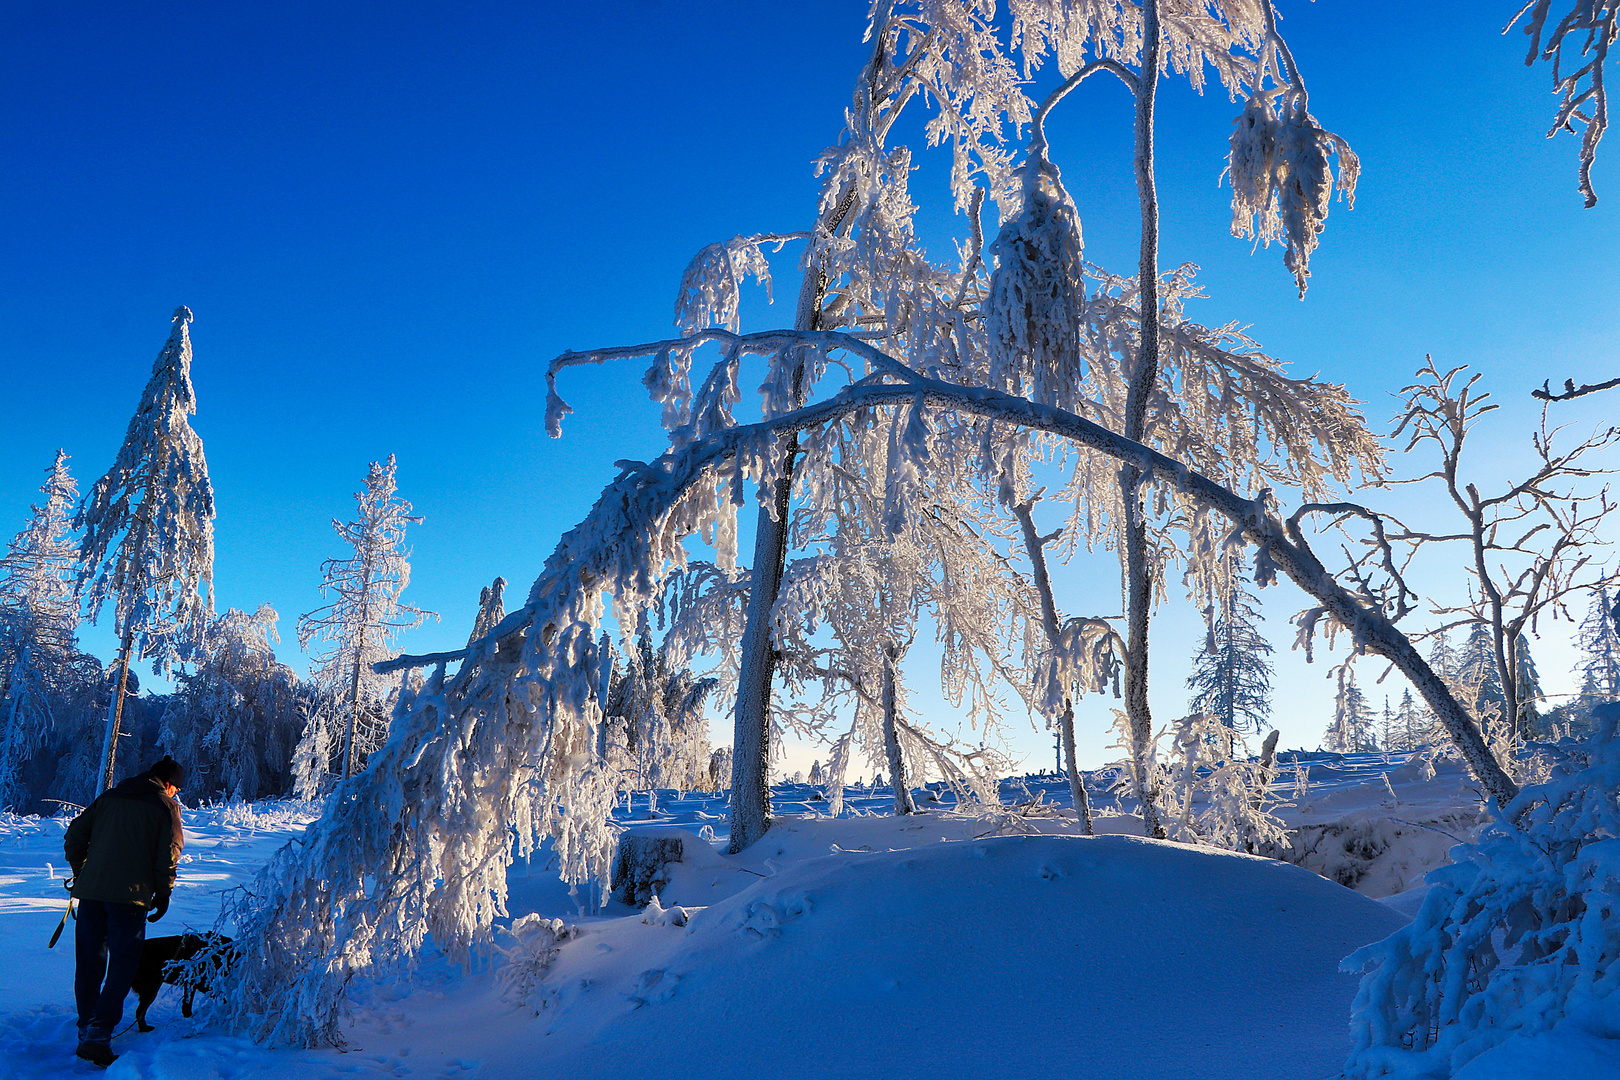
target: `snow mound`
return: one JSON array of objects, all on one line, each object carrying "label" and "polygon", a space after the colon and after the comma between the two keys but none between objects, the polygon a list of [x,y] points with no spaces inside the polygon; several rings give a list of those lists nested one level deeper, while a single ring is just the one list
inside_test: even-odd
[{"label": "snow mound", "polygon": [[543,1057],[554,1076],[642,1070],[657,1061],[659,1075],[721,1078],[777,1075],[868,1076],[875,1063],[904,1064],[907,1075],[1023,1076],[1067,1061],[1100,1076],[1225,1080],[1246,1075],[1316,1080],[1337,1070],[1351,1047],[1346,1018],[1357,980],[1336,970],[1344,955],[1402,925],[1388,908],[1297,867],[1268,860],[1122,836],[1018,836],[938,843],[903,850],[850,852],[795,863],[674,925],[668,920],[625,919],[589,924],[560,950],[538,1020],[523,1028],[503,1025],[512,1042],[483,1058],[493,1075]]}]

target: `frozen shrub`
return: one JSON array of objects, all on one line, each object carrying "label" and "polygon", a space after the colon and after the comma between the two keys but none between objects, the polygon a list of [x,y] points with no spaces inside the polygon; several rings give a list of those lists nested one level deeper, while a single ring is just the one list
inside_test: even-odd
[{"label": "frozen shrub", "polygon": [[1567,1022],[1586,1022],[1620,1005],[1620,809],[1620,703],[1600,707],[1600,727],[1546,783],[1522,789],[1476,843],[1453,849],[1453,863],[1427,875],[1431,888],[1415,921],[1385,940],[1358,950],[1344,962],[1345,971],[1365,971],[1353,1010],[1354,1050],[1344,1073],[1349,1080],[1367,1077],[1442,1078],[1513,1035],[1533,1035]]},{"label": "frozen shrub", "polygon": [[546,1007],[546,997],[536,997],[536,991],[560,953],[560,945],[579,936],[579,929],[558,919],[548,919],[536,914],[529,914],[514,920],[510,928],[501,930],[501,936],[509,940],[511,945],[494,944],[506,961],[497,969],[496,976],[504,1000],[513,1005],[530,1007],[536,1015]]}]

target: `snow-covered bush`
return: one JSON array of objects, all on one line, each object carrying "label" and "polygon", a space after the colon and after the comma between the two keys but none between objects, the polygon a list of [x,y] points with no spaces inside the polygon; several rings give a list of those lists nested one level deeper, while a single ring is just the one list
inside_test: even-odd
[{"label": "snow-covered bush", "polygon": [[1345,971],[1365,971],[1353,1010],[1354,1048],[1345,1077],[1442,1078],[1513,1035],[1533,1035],[1566,1023],[1604,1028],[1597,1034],[1620,1035],[1620,740],[1616,736],[1620,705],[1602,706],[1600,731],[1571,754],[1570,762],[1547,783],[1526,788],[1502,810],[1478,842],[1453,849],[1453,863],[1429,874],[1430,890],[1415,921],[1383,941],[1358,950],[1344,962]]},{"label": "snow-covered bush", "polygon": [[1176,723],[1164,775],[1159,784],[1164,811],[1163,820],[1171,840],[1238,851],[1252,851],[1283,839],[1282,823],[1265,808],[1265,792],[1274,769],[1268,760],[1250,758],[1242,735],[1212,714],[1194,714]]},{"label": "snow-covered bush", "polygon": [[529,914],[514,920],[509,928],[502,928],[494,946],[506,961],[496,969],[495,976],[504,1000],[515,1006],[530,1008],[536,1016],[547,1006],[548,997],[535,994],[546,974],[559,955],[561,945],[579,936],[579,928],[565,923],[560,919],[549,919],[537,914]]}]

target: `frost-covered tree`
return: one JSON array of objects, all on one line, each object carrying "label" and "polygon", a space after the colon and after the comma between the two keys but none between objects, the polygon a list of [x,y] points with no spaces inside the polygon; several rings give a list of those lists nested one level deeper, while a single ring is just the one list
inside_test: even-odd
[{"label": "frost-covered tree", "polygon": [[491,631],[504,617],[504,591],[507,583],[504,577],[497,576],[490,586],[481,589],[478,612],[468,639],[469,645]]},{"label": "frost-covered tree", "polygon": [[1413,699],[1410,687],[1404,689],[1396,712],[1392,738],[1385,740],[1384,750],[1412,750],[1427,743],[1432,724],[1431,716]]},{"label": "frost-covered tree", "polygon": [[[521,606],[467,649],[427,660],[434,674],[398,708],[390,740],[295,849],[279,854],[236,912],[242,955],[228,1003],[235,1023],[263,1038],[303,1043],[335,1041],[343,990],[356,971],[408,961],[428,935],[453,957],[465,957],[504,907],[509,862],[549,840],[565,879],[600,891],[614,845],[609,819],[618,779],[598,750],[612,663],[601,642],[608,605],[623,633],[637,634],[696,536],[713,541],[722,571],[735,568],[736,508],[758,492],[762,519],[786,527],[797,485],[815,483],[810,440],[840,441],[881,413],[898,439],[869,490],[894,492],[897,507],[919,512],[917,473],[968,445],[955,430],[978,433],[977,469],[993,477],[1020,434],[1070,460],[1075,475],[1100,476],[1127,508],[1128,709],[1134,744],[1146,711],[1146,615],[1172,559],[1187,557],[1195,592],[1213,590],[1232,547],[1253,548],[1257,586],[1287,575],[1317,604],[1300,629],[1306,641],[1320,620],[1346,629],[1359,650],[1388,659],[1414,682],[1491,796],[1504,803],[1518,790],[1491,757],[1473,720],[1395,625],[1398,613],[1351,568],[1340,579],[1315,554],[1303,522],[1328,510],[1313,501],[1284,518],[1273,490],[1285,487],[1312,501],[1365,463],[1377,471],[1378,453],[1342,389],[1285,377],[1234,329],[1208,330],[1183,319],[1179,302],[1196,294],[1189,270],[1159,278],[1156,201],[1144,198],[1144,269],[1134,280],[1100,275],[1084,306],[1099,338],[1096,392],[1075,406],[1024,396],[1026,381],[993,383],[985,306],[991,294],[977,219],[956,267],[929,264],[910,234],[909,155],[884,142],[901,101],[944,101],[937,137],[954,140],[959,205],[1005,198],[1006,219],[1023,213],[1004,130],[1030,118],[1021,75],[1055,53],[1061,67],[1135,80],[1139,138],[1150,145],[1152,88],[1166,66],[1201,79],[1208,65],[1272,102],[1245,131],[1245,205],[1275,210],[1299,274],[1325,207],[1322,170],[1334,146],[1303,108],[1303,91],[1272,30],[1271,10],[1187,4],[1154,3],[1085,9],[1068,22],[1049,4],[1019,8],[1025,64],[1011,61],[986,6],[937,0],[874,9],[874,52],[843,142],[823,158],[829,182],[809,249],[796,329],[745,334],[706,318],[676,339],[559,357],[550,376],[575,363],[648,358],[647,386],[665,407],[672,446],[652,463],[625,462],[584,521],[561,539]],[[756,551],[739,675],[736,767],[734,841],[764,830],[769,806],[755,788],[770,729],[742,722],[769,709],[781,551]],[[760,420],[744,424],[735,415],[744,364],[766,366]],[[741,264],[728,247],[704,265],[729,267],[683,297],[729,296]],[[1167,356],[1185,364],[1186,379],[1160,378]],[[567,408],[552,392],[547,422],[554,432]],[[704,375],[691,370],[701,350],[719,356]],[[1099,504],[1099,528],[1108,531],[1112,504]],[[1088,46],[1125,56],[1086,59]]]},{"label": "frost-covered tree", "polygon": [[277,613],[267,603],[251,614],[232,608],[211,622],[202,656],[192,672],[179,676],[177,689],[164,713],[161,739],[167,752],[188,764],[185,791],[193,799],[224,798],[247,800],[283,795],[291,790],[293,754],[305,725],[312,698],[291,669],[276,660],[272,645],[280,639],[276,631]]},{"label": "frost-covered tree", "polygon": [[621,664],[616,663],[604,707],[603,735],[607,759],[617,766],[623,776],[625,789],[645,790],[662,787],[690,790],[704,788],[711,755],[704,704],[719,683],[714,678],[696,677],[688,667],[674,668],[670,650],[663,645],[654,648],[649,630],[640,637],[633,652]]},{"label": "frost-covered tree", "polygon": [[1347,663],[1338,668],[1334,715],[1323,741],[1323,749],[1343,753],[1360,753],[1378,750],[1374,719],[1364,694],[1356,684],[1353,667]]},{"label": "frost-covered tree", "polygon": [[1459,677],[1461,668],[1460,657],[1451,644],[1447,633],[1442,630],[1434,634],[1428,658],[1429,666],[1442,678],[1452,685],[1460,685]]},{"label": "frost-covered tree", "polygon": [[192,658],[202,641],[212,614],[213,534],[214,500],[201,441],[187,421],[197,408],[191,378],[190,309],[183,306],[174,312],[172,333],[158,356],[114,465],[95,484],[75,517],[74,525],[84,531],[80,551],[80,584],[92,623],[107,600],[114,604],[114,628],[120,640],[117,664],[121,673],[115,680],[103,748],[99,791],[113,786],[128,667],[135,656],[150,660],[159,675]]},{"label": "frost-covered tree", "polygon": [[1583,654],[1575,673],[1580,681],[1579,698],[1573,711],[1576,722],[1585,728],[1594,707],[1598,704],[1620,700],[1620,591],[1601,587],[1593,591],[1587,611],[1579,626],[1577,642]]},{"label": "frost-covered tree", "polygon": [[77,499],[77,487],[67,467],[68,455],[60,449],[41,490],[43,503],[32,506],[30,523],[10,541],[6,556],[0,560],[0,808],[19,806],[26,795],[22,788],[24,767],[51,739],[58,728],[58,711],[74,676],[79,605],[74,579],[77,550],[70,536],[72,508]]},{"label": "frost-covered tree", "polygon": [[1277,731],[1267,736],[1260,757],[1251,757],[1241,733],[1210,712],[1191,715],[1175,726],[1161,784],[1165,796],[1165,819],[1170,838],[1183,842],[1252,853],[1281,843],[1285,835],[1280,821],[1266,807],[1266,791],[1272,775]]},{"label": "frost-covered tree", "polygon": [[412,516],[410,504],[396,496],[396,458],[391,454],[385,463],[371,462],[364,490],[355,494],[358,515],[348,523],[333,519],[333,529],[353,548],[349,557],[328,559],[322,565],[321,594],[332,602],[300,616],[297,629],[300,646],[308,649],[313,641],[323,648],[315,657],[312,676],[328,705],[312,712],[298,751],[299,791],[307,796],[319,790],[331,764],[328,755],[337,751],[336,774],[340,779],[353,775],[385,738],[394,682],[375,673],[372,665],[391,658],[394,638],[436,616],[399,600],[410,579],[409,550],[404,544],[406,528],[423,520]]},{"label": "frost-covered tree", "polygon": [[1490,627],[1476,622],[1470,628],[1459,658],[1459,681],[1469,691],[1476,716],[1484,708],[1489,708],[1499,716],[1503,715],[1506,700],[1502,682],[1496,663]]},{"label": "frost-covered tree", "polygon": [[1368,558],[1381,560],[1399,594],[1411,595],[1392,557],[1392,547],[1405,546],[1406,562],[1434,547],[1454,558],[1455,545],[1464,545],[1471,586],[1466,603],[1434,603],[1434,611],[1470,628],[1469,644],[1457,661],[1453,684],[1476,696],[1472,704],[1496,712],[1504,737],[1522,736],[1527,722],[1514,668],[1524,636],[1535,633],[1540,620],[1566,617],[1569,598],[1582,591],[1611,586],[1620,576],[1593,560],[1594,549],[1603,546],[1614,506],[1606,488],[1591,488],[1592,468],[1585,459],[1620,443],[1620,427],[1604,428],[1571,445],[1560,445],[1557,431],[1548,427],[1545,411],[1530,440],[1535,462],[1525,476],[1502,480],[1496,468],[1471,481],[1468,439],[1482,418],[1497,407],[1476,387],[1481,375],[1459,366],[1442,371],[1427,357],[1414,382],[1403,389],[1404,408],[1390,437],[1405,438],[1406,459],[1419,450],[1435,456],[1430,471],[1405,482],[1440,487],[1461,521],[1461,528],[1408,526],[1358,507],[1355,511],[1376,520],[1376,537],[1363,539]]},{"label": "frost-covered tree", "polygon": [[1529,635],[1521,635],[1517,642],[1514,661],[1514,674],[1518,707],[1518,730],[1521,735],[1528,736],[1540,727],[1540,703],[1545,695],[1530,647]]},{"label": "frost-covered tree", "polygon": [[[974,488],[971,450],[951,451],[967,428],[936,430],[925,468],[910,466],[920,425],[914,411],[859,417],[821,435],[806,437],[801,504],[794,514],[789,538],[805,555],[788,566],[777,605],[775,638],[787,688],[798,698],[819,685],[820,700],[776,709],[782,724],[821,738],[848,706],[849,730],[834,740],[827,772],[832,812],[839,813],[848,765],[859,754],[892,777],[896,814],[916,812],[909,788],[930,773],[946,781],[963,801],[996,803],[996,781],[1006,762],[989,746],[1004,721],[1000,693],[1008,684],[1027,701],[1027,677],[1010,658],[1032,617],[1032,599],[1024,582],[998,550]],[[903,658],[929,622],[941,651],[940,683],[948,702],[964,708],[982,746],[963,747],[909,714]]]},{"label": "frost-covered tree", "polygon": [[1256,598],[1246,590],[1241,569],[1233,568],[1221,596],[1222,602],[1213,627],[1193,661],[1193,670],[1186,683],[1195,693],[1188,706],[1189,712],[1213,715],[1229,729],[1258,733],[1270,725],[1270,697],[1272,666],[1267,658],[1274,650],[1255,625],[1260,619]]}]

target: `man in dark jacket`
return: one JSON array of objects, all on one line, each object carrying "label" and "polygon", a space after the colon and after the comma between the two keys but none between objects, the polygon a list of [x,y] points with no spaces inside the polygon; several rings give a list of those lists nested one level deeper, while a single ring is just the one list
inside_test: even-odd
[{"label": "man in dark jacket", "polygon": [[109,1046],[141,958],[146,922],[161,919],[167,910],[183,845],[180,811],[174,797],[183,781],[183,767],[167,756],[145,772],[103,793],[68,826],[65,838],[65,857],[74,874],[72,896],[77,899],[75,992],[77,1005],[79,1042],[77,1056],[105,1067],[116,1058]]}]

